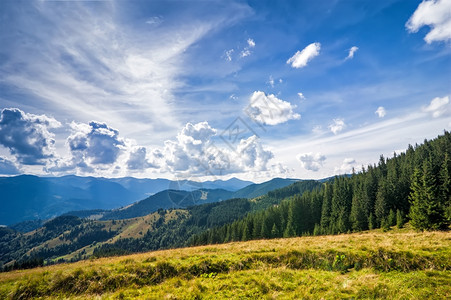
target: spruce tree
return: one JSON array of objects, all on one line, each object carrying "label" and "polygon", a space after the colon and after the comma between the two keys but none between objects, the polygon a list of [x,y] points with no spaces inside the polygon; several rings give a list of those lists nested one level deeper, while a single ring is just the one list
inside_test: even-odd
[{"label": "spruce tree", "polygon": [[392,226],[396,225],[396,216],[393,210],[391,208],[390,210],[387,221],[388,221],[389,226]]},{"label": "spruce tree", "polygon": [[409,216],[411,220],[411,224],[415,229],[419,230],[423,230],[429,228],[429,222],[427,217],[427,213],[426,198],[423,186],[423,182],[421,173],[419,169],[416,167],[412,177],[411,184],[411,192],[409,197],[411,202],[411,204]]},{"label": "spruce tree", "polygon": [[396,215],[396,224],[399,229],[403,227],[404,225],[404,219],[400,210],[398,208]]}]

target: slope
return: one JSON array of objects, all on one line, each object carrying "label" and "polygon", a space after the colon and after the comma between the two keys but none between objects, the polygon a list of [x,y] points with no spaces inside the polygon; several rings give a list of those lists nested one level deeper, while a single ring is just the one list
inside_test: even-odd
[{"label": "slope", "polygon": [[345,235],[250,241],[218,245],[169,250],[93,260],[21,271],[0,273],[0,299],[11,299],[47,297],[84,299],[97,297],[117,299],[132,298],[159,299],[266,299],[282,298],[288,299],[449,299],[451,295],[451,233],[441,232],[415,233],[404,229],[389,234],[376,231]]}]

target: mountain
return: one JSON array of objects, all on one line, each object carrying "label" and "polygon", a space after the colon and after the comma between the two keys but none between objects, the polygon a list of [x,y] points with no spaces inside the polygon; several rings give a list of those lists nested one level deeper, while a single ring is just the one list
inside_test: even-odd
[{"label": "mountain", "polygon": [[192,191],[203,188],[216,189],[223,189],[233,192],[252,183],[234,178],[224,181],[218,180],[214,181],[198,182],[185,180],[179,181],[173,181],[165,179],[139,179],[130,177],[122,178],[104,178],[71,176],[55,177],[41,177],[29,175],[21,175],[13,177],[0,177],[0,200],[2,208],[0,212],[0,224],[9,225],[29,220],[48,219],[70,211],[101,209],[108,210],[125,206],[159,192],[167,189]]},{"label": "mountain", "polygon": [[[227,224],[244,217],[251,212],[265,209],[279,203],[286,197],[306,192],[322,185],[319,181],[299,181],[287,187],[273,191],[261,197],[250,199],[231,199],[218,202],[219,198],[228,196],[231,192],[219,189],[211,190],[205,189],[193,192],[170,190],[162,191],[157,194],[126,208],[108,212],[115,215],[113,220],[96,220],[85,218],[91,214],[101,214],[106,212],[99,210],[77,212],[81,217],[66,214],[45,222],[40,221],[40,227],[26,233],[34,223],[24,222],[11,228],[5,227],[0,227],[0,268],[22,268],[31,267],[37,264],[77,260],[87,258],[93,255],[100,256],[116,254],[177,247],[186,245],[192,236],[205,230]],[[159,206],[152,206],[152,200],[160,200],[160,204],[166,202],[167,206],[181,205],[190,207],[183,209],[159,209],[152,213],[143,215],[143,210],[154,209]],[[137,217],[124,219],[128,216],[140,215]],[[201,203],[195,201],[203,201],[202,205],[191,205]],[[211,203],[204,203],[209,201],[218,201]]]},{"label": "mountain", "polygon": [[233,195],[234,198],[253,198],[261,196],[269,192],[270,191],[285,187],[299,181],[299,179],[293,179],[275,178],[266,182],[258,184],[252,184],[245,187],[235,192]]},{"label": "mountain", "polygon": [[160,192],[145,199],[123,208],[110,211],[105,213],[101,219],[105,220],[114,219],[122,219],[133,218],[147,215],[160,209],[180,208],[184,208],[205,203],[217,202],[230,199],[233,194],[233,192],[221,189],[215,189],[213,190],[205,189],[190,191],[174,190],[165,190]]},{"label": "mountain", "polygon": [[[234,198],[253,198],[261,196],[269,192],[289,185],[300,180],[294,179],[288,179],[276,178],[266,182],[258,184],[252,184],[235,192],[231,192],[223,189],[200,189],[192,191],[175,190],[171,189],[165,190],[148,197],[145,199],[119,209],[103,212],[100,219],[104,220],[111,219],[119,219],[132,218],[147,215],[160,209],[179,208],[185,208],[196,205],[221,201]],[[82,217],[98,218],[99,211],[93,211],[92,215],[86,212],[80,211],[67,213],[75,216]],[[214,184],[221,184],[221,182],[215,181],[204,185],[207,186]],[[184,187],[183,183],[180,187]]]}]

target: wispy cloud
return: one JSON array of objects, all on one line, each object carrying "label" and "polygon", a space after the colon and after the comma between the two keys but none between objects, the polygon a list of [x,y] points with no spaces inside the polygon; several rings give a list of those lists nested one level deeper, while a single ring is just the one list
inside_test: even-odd
[{"label": "wispy cloud", "polygon": [[176,131],[183,123],[175,106],[174,92],[187,84],[180,79],[180,75],[185,73],[186,50],[216,28],[227,25],[231,22],[227,12],[215,18],[198,19],[192,22],[186,22],[181,26],[153,26],[161,24],[162,16],[147,18],[142,26],[152,25],[152,30],[138,30],[136,26],[121,22],[117,15],[125,3],[101,2],[94,6],[86,2],[56,3],[44,1],[27,4],[27,14],[21,14],[13,9],[14,18],[12,28],[20,28],[23,33],[18,35],[3,52],[8,61],[1,71],[3,83],[20,89],[28,94],[29,103],[23,103],[31,106],[40,103],[39,109],[55,111],[69,121],[74,120],[88,122],[93,119],[108,123],[125,133],[139,139],[149,139],[149,132],[156,132],[150,137],[165,136]]},{"label": "wispy cloud", "polygon": [[320,47],[321,49],[321,44],[316,42],[311,44],[306,47],[301,51],[297,51],[290,59],[288,59],[286,63],[291,65],[294,68],[302,68],[306,66],[307,66],[308,62],[312,60],[315,57],[319,55]]},{"label": "wispy cloud", "polygon": [[354,46],[350,48],[349,51],[348,56],[344,59],[346,60],[351,59],[353,58],[355,53],[359,48],[356,46]]}]

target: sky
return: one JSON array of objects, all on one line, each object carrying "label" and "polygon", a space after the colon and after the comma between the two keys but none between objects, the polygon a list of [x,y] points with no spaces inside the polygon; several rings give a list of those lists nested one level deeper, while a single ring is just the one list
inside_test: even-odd
[{"label": "sky", "polygon": [[226,179],[233,177],[260,182],[276,177],[319,179],[360,170],[362,166],[377,163],[380,156],[390,157],[405,150],[409,146],[436,137],[451,128],[451,0],[321,1],[23,1],[2,0],[0,6],[0,176],[31,174],[46,176],[76,175],[105,177],[178,178],[197,180]]}]

